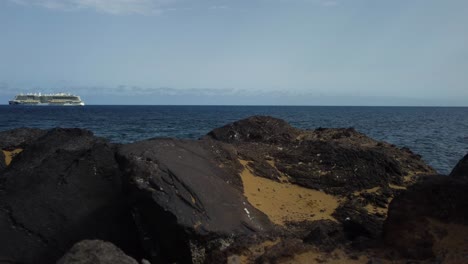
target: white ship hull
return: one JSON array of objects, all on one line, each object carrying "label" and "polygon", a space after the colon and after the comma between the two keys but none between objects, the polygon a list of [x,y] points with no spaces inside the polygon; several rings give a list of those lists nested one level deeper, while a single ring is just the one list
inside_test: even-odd
[{"label": "white ship hull", "polygon": [[16,96],[15,99],[9,101],[9,105],[17,105],[40,106],[84,106],[85,104],[79,96],[68,94],[61,93],[59,94],[49,94],[45,95],[37,94],[21,94]]}]

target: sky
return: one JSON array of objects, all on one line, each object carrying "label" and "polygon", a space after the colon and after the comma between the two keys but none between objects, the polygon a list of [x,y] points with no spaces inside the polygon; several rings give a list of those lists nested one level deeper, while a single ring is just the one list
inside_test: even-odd
[{"label": "sky", "polygon": [[0,0],[0,104],[4,104],[16,94],[22,92],[68,92],[80,95],[87,104],[121,104],[270,105],[355,105],[468,106],[468,1],[464,0]]}]

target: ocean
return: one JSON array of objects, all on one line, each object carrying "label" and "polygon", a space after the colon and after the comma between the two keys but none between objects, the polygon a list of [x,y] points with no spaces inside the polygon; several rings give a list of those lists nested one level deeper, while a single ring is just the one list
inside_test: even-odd
[{"label": "ocean", "polygon": [[399,147],[408,147],[423,158],[429,164],[443,174],[448,174],[455,165],[468,151],[468,107],[362,107],[310,106],[101,106],[67,107],[52,106],[42,107],[1,105],[0,110],[0,131],[21,127],[47,128],[60,127],[75,127],[89,129],[97,135],[118,143],[126,143],[156,137],[170,137],[196,139],[204,135],[213,129],[234,121],[254,115],[268,115],[286,120],[295,127],[306,129],[314,129],[320,127],[353,127],[372,138],[389,142]]}]

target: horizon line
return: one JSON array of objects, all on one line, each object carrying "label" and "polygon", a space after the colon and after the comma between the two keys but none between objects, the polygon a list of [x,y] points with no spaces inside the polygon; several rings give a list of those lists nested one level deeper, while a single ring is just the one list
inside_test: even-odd
[{"label": "horizon line", "polygon": [[[462,106],[464,105],[311,105],[289,104],[291,105],[285,104],[283,105],[281,104],[225,104],[221,105],[211,104],[87,104],[84,106],[79,106],[77,107],[96,106],[203,106],[216,106],[220,107],[227,106],[253,107],[412,107],[431,108],[429,107],[438,108],[468,108],[468,105]],[[46,106],[24,105],[15,105],[11,107],[51,107],[50,105]],[[55,105],[54,107],[71,107],[69,106],[65,106]],[[8,104],[0,104],[0,106],[11,106]]]}]

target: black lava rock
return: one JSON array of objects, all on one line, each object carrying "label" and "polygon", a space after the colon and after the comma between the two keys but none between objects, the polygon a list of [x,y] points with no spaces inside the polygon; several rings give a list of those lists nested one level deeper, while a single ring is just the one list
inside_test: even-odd
[{"label": "black lava rock", "polygon": [[[410,187],[407,191],[400,194],[391,202],[388,213],[388,217],[384,226],[384,235],[385,241],[388,245],[397,249],[404,257],[423,260],[433,258],[440,257],[439,252],[436,252],[434,245],[438,243],[445,235],[436,235],[436,233],[441,234],[451,229],[450,225],[454,224],[468,228],[468,182],[461,178],[442,176],[429,176],[421,179],[421,181]],[[468,244],[458,246],[468,248]],[[435,229],[440,230],[435,232]]]},{"label": "black lava rock", "polygon": [[121,175],[114,157],[114,147],[105,140],[94,137],[90,131],[76,129],[53,129],[27,146],[0,178],[0,250],[0,259],[6,259],[16,263],[53,263],[61,256],[76,242],[83,239],[96,238],[108,240],[123,248],[133,250],[138,243],[135,230],[123,193]]},{"label": "black lava rock", "polygon": [[247,236],[268,231],[272,227],[270,222],[266,216],[249,204],[236,184],[239,180],[239,175],[221,167],[219,153],[229,152],[217,142],[209,140],[196,141],[169,139],[154,139],[122,146],[118,152],[117,158],[125,176],[133,187],[132,192],[137,198],[134,204],[134,213],[137,217],[140,233],[147,238],[145,248],[150,254],[150,262],[166,261],[171,262],[192,262],[191,240],[198,240],[203,248],[203,241],[240,236]]},{"label": "black lava rock", "polygon": [[468,180],[468,154],[467,154],[459,161],[450,174],[451,177],[459,178],[463,178]]},{"label": "black lava rock", "polygon": [[299,130],[291,126],[284,120],[266,116],[254,116],[241,120],[213,130],[207,136],[217,140],[231,143],[238,142],[267,142],[269,143],[288,142],[296,139],[299,134]]}]

